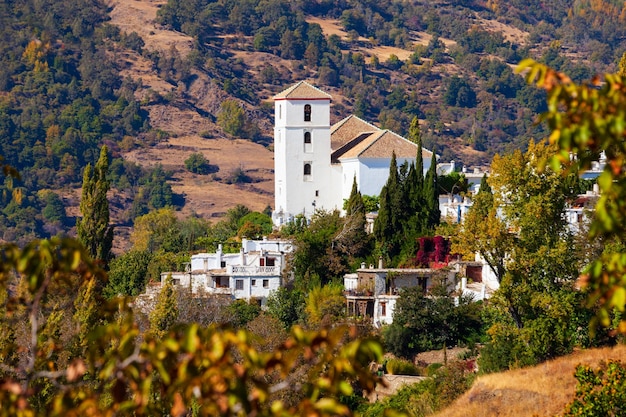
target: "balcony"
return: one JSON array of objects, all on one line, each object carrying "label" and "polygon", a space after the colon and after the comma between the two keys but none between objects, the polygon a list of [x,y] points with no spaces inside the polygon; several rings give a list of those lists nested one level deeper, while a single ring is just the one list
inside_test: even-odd
[{"label": "balcony", "polygon": [[227,269],[227,274],[231,275],[242,276],[276,276],[280,275],[280,268],[277,266],[229,266]]}]

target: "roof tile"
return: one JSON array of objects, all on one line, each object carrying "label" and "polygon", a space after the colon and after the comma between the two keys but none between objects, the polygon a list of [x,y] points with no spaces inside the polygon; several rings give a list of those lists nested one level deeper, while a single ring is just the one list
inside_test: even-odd
[{"label": "roof tile", "polygon": [[331,99],[330,95],[319,89],[304,81],[301,81],[296,84],[290,87],[274,96],[274,100],[281,99]]}]

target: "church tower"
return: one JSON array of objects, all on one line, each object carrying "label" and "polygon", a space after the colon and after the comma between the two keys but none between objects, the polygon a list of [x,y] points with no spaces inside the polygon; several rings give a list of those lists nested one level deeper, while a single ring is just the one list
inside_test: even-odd
[{"label": "church tower", "polygon": [[275,108],[274,147],[275,169],[275,205],[273,215],[273,222],[278,227],[292,220],[296,215],[303,214],[309,219],[317,208],[332,209],[336,206],[335,186],[332,182],[330,127],[330,95],[305,82],[302,81],[274,96]]}]

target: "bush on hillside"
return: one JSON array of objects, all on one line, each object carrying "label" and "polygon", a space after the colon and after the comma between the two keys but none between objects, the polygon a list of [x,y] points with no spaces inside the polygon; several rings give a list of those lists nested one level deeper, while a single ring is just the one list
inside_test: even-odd
[{"label": "bush on hillside", "polygon": [[198,153],[193,153],[184,161],[185,167],[190,172],[203,175],[210,173],[211,168],[209,162],[206,158],[202,153],[196,152]]},{"label": "bush on hillside", "polygon": [[396,375],[402,375],[419,376],[423,374],[423,370],[419,368],[412,363],[410,361],[398,358],[391,358],[386,363],[386,369],[389,374]]}]

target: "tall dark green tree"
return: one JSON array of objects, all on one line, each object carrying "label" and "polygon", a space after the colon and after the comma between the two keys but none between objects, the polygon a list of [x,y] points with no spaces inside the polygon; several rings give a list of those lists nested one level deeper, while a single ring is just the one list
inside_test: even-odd
[{"label": "tall dark green tree", "polygon": [[436,167],[437,163],[435,150],[433,150],[432,155],[431,164],[425,178],[425,181],[423,191],[424,200],[427,211],[427,228],[432,229],[440,223],[440,215],[437,176]]},{"label": "tall dark green tree", "polygon": [[357,182],[355,176],[353,183],[351,194],[347,203],[346,212],[342,229],[335,237],[333,241],[337,250],[343,255],[345,255],[345,261],[351,264],[358,258],[365,256],[370,250],[370,244],[371,240],[369,234],[365,231],[366,223],[366,214],[365,205],[361,194],[358,190]]},{"label": "tall dark green tree", "polygon": [[82,196],[80,204],[80,209],[82,216],[77,222],[77,232],[78,238],[92,258],[106,263],[110,260],[113,237],[113,227],[109,223],[109,206],[107,198],[107,193],[110,187],[107,177],[109,163],[107,146],[103,146],[98,161],[93,169],[89,163],[85,169],[83,179]]},{"label": "tall dark green tree", "polygon": [[395,153],[394,151],[391,160],[388,179],[380,194],[380,206],[378,216],[374,225],[374,234],[379,248],[382,254],[391,260],[398,255],[399,251],[398,238],[399,240],[398,232],[400,229],[400,219],[402,215],[402,193]]},{"label": "tall dark green tree", "polygon": [[415,165],[411,164],[405,183],[403,187],[405,206],[404,214],[405,218],[403,227],[404,231],[403,247],[402,251],[406,258],[410,258],[414,256],[417,248],[417,238],[428,234],[427,227],[428,221],[425,212],[424,187],[423,160],[421,137],[417,134],[416,139],[417,149]]},{"label": "tall dark green tree", "polygon": [[421,145],[421,132],[419,124],[419,120],[417,116],[414,116],[409,127],[408,139],[413,142]]}]

